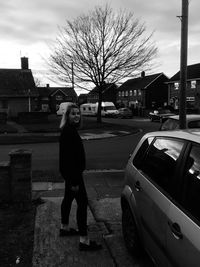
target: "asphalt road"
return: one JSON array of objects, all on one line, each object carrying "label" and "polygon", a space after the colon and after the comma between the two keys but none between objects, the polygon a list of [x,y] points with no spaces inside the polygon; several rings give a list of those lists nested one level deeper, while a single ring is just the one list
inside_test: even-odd
[{"label": "asphalt road", "polygon": [[[131,119],[124,120],[120,120],[113,119],[114,121],[115,123],[128,124],[128,125],[142,129],[142,132],[136,134],[119,137],[98,140],[94,140],[84,141],[87,159],[87,169],[116,169],[120,170],[125,168],[129,155],[134,149],[143,134],[150,131],[156,130],[159,128],[159,124],[150,122],[147,120],[139,120],[139,121]],[[42,143],[38,144],[27,144],[0,146],[0,162],[9,160],[9,155],[8,155],[11,150],[20,148],[27,149],[32,151],[32,170],[58,170],[58,143]],[[111,121],[112,119],[106,119]]]}]

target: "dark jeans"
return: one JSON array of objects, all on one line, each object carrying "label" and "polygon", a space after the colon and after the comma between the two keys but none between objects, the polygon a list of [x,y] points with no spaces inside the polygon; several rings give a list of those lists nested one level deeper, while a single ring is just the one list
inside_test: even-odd
[{"label": "dark jeans", "polygon": [[87,194],[83,180],[82,180],[79,186],[79,191],[77,192],[73,192],[69,186],[68,186],[66,181],[65,183],[65,193],[61,206],[61,223],[64,224],[68,224],[69,222],[69,217],[73,200],[75,199],[77,203],[77,211],[76,215],[77,223],[80,235],[83,236],[87,235],[87,213],[88,199]]}]

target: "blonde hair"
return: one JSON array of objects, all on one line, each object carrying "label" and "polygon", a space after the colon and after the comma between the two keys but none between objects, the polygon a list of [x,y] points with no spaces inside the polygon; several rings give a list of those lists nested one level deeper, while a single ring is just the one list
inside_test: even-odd
[{"label": "blonde hair", "polygon": [[[59,128],[62,129],[65,125],[66,124],[70,124],[69,119],[69,115],[72,109],[76,108],[80,110],[79,106],[74,103],[72,103],[68,105],[65,111],[62,116]],[[78,125],[77,124],[78,128],[81,124],[81,118],[80,121]]]}]

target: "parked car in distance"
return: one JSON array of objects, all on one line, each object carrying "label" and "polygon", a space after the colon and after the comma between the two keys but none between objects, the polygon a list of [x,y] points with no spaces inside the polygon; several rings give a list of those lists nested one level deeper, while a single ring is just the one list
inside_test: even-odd
[{"label": "parked car in distance", "polygon": [[132,118],[133,114],[132,116],[132,111],[128,108],[120,108],[118,109],[119,113],[119,117],[122,118]]},{"label": "parked car in distance", "polygon": [[[160,130],[164,131],[165,130],[172,130],[179,129],[179,123],[180,123],[179,119],[179,115],[169,116],[166,120],[164,120],[160,128]],[[186,128],[200,128],[200,114],[187,114],[186,117]]]},{"label": "parked car in distance", "polygon": [[125,171],[125,184],[121,196],[122,220],[122,226],[123,234],[126,246],[133,254],[140,253],[142,248],[146,250],[153,260],[156,266],[198,267],[200,262],[200,211],[199,207],[200,199],[200,129],[189,129],[185,130],[165,131],[152,132],[143,136],[128,161]]},{"label": "parked car in distance", "polygon": [[151,121],[157,121],[162,122],[163,120],[164,119],[170,116],[174,115],[176,114],[172,113],[169,109],[159,109],[157,110],[152,111],[154,112],[149,112],[149,117]]},{"label": "parked car in distance", "polygon": [[[102,102],[101,105],[101,116],[104,117],[117,117],[119,115],[119,111],[116,108],[113,102]],[[81,105],[80,107],[82,115],[91,116],[96,116],[98,111],[98,102],[96,103],[86,103]]]},{"label": "parked car in distance", "polygon": [[85,116],[96,116],[97,112],[97,104],[95,103],[87,103],[80,105],[81,114]]}]

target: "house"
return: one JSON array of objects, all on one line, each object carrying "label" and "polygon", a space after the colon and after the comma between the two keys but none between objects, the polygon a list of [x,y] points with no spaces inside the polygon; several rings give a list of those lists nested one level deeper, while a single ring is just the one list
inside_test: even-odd
[{"label": "house", "polygon": [[80,94],[78,97],[78,104],[81,105],[85,103],[87,103],[87,94],[83,93],[85,94]]},{"label": "house", "polygon": [[[102,89],[102,101],[107,102],[114,102],[112,103],[116,104],[117,86],[115,84],[111,83],[112,84],[105,84]],[[99,95],[97,87],[96,87],[90,91],[87,95],[87,102],[90,103],[94,103],[98,102],[99,98]]]},{"label": "house", "polygon": [[168,87],[166,83],[169,79],[164,73],[160,73],[149,75],[145,75],[144,70],[141,74],[141,76],[133,79],[130,79],[125,82],[118,88],[117,101],[117,107],[129,107],[132,109],[133,113],[137,111],[138,113],[138,109],[143,111],[146,110],[150,110],[158,107],[162,107],[168,104]]},{"label": "house", "polygon": [[46,87],[37,87],[39,95],[38,100],[38,105],[37,109],[40,110],[44,111],[51,112],[55,113],[56,111],[59,107],[60,103],[65,102],[77,102],[77,95],[75,91],[72,87],[50,87],[48,83]]},{"label": "house", "polygon": [[28,63],[28,57],[21,57],[21,69],[0,69],[0,111],[7,113],[9,117],[17,117],[19,112],[27,112],[31,110],[34,110],[37,105],[38,92],[35,86],[34,80],[32,72],[29,68]]},{"label": "house", "polygon": [[[200,63],[196,64],[190,65],[187,66],[187,78],[186,97],[186,108],[189,109],[195,109],[200,110]],[[179,107],[179,103],[180,83],[180,71],[178,71],[175,75],[171,77],[171,79],[167,82],[168,86],[169,94],[169,103],[175,108],[173,109],[178,109]]]}]

